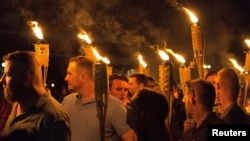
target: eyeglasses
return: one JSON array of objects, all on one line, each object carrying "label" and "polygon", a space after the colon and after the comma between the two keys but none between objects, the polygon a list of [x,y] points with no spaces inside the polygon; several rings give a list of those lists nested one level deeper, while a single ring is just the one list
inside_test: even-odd
[{"label": "eyeglasses", "polygon": [[192,94],[195,98],[195,91],[191,85],[189,81],[186,81],[186,88],[185,86],[186,90],[186,93],[189,93],[190,90]]}]

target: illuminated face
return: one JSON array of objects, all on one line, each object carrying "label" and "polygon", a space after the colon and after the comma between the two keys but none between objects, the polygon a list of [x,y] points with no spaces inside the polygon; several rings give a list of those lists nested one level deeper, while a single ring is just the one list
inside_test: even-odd
[{"label": "illuminated face", "polygon": [[155,89],[155,85],[156,85],[154,81],[152,81],[148,80],[147,83],[147,87],[153,90]]},{"label": "illuminated face", "polygon": [[141,87],[142,84],[139,84],[135,81],[138,80],[134,77],[129,77],[128,79],[129,87],[128,87],[131,94],[134,95],[138,90],[142,89],[142,85]]},{"label": "illuminated face", "polygon": [[216,93],[215,104],[220,104],[221,102],[221,101],[220,98],[221,100],[220,95],[220,88],[219,84],[220,86],[219,81],[219,75],[217,75],[217,77],[215,79],[215,91]]},{"label": "illuminated face", "polygon": [[4,92],[4,96],[7,101],[13,102],[20,101],[22,98],[22,94],[26,92],[25,91],[27,85],[25,81],[26,76],[27,75],[17,71],[21,69],[13,66],[10,61],[6,61],[5,64],[4,72],[1,78],[1,81],[3,86]]},{"label": "illuminated face", "polygon": [[122,101],[126,100],[128,93],[128,83],[126,81],[117,79],[114,79],[111,83],[110,94],[118,98]]},{"label": "illuminated face", "polygon": [[80,69],[78,68],[76,63],[75,62],[71,62],[71,64],[70,62],[67,69],[67,73],[65,77],[65,81],[66,81],[68,85],[68,89],[69,91],[78,92],[81,87],[82,87],[82,83],[81,81],[82,79]]},{"label": "illuminated face", "polygon": [[185,109],[187,118],[193,118],[193,111],[192,96],[194,95],[194,91],[188,87],[185,87],[186,90],[184,94],[183,101],[185,104]]}]

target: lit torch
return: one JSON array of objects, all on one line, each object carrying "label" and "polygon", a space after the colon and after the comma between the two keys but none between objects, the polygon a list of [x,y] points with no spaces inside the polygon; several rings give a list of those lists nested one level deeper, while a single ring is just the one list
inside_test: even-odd
[{"label": "lit torch", "polygon": [[[168,101],[170,110],[168,111],[172,111],[173,99],[173,89],[172,91],[173,85],[173,68],[172,64],[169,60],[169,57],[164,51],[160,50],[158,52],[162,59],[162,61],[160,65],[159,66],[159,84],[160,88],[163,92],[163,93],[166,97]],[[170,127],[171,120],[171,116],[172,112],[169,112],[169,115],[167,119],[167,126]]]},{"label": "lit torch", "polygon": [[95,92],[96,102],[98,114],[100,126],[100,129],[101,141],[105,141],[105,127],[106,111],[107,107],[108,89],[108,79],[107,66],[110,62],[107,58],[100,56],[96,49],[92,48],[93,52],[96,57],[98,61],[94,64],[94,72]]},{"label": "lit torch", "polygon": [[146,74],[144,75],[149,76],[149,71],[147,63],[144,61],[142,55],[138,55],[139,64],[138,67],[138,72],[141,73]]},{"label": "lit torch", "polygon": [[[245,88],[244,103],[243,107],[246,108],[243,110],[246,110],[249,114],[250,112],[250,92],[249,94],[250,87],[249,89],[250,85],[249,87],[250,75],[250,51],[249,49],[246,53],[245,62],[245,68],[244,66],[245,72],[245,81],[246,83]],[[245,42],[250,49],[250,40],[248,39],[246,39]]]},{"label": "lit torch", "polygon": [[84,47],[83,48],[85,56],[90,59],[94,61],[94,62],[98,61],[96,56],[94,55],[93,50],[94,47],[92,45],[92,41],[84,30],[81,31],[81,32],[77,34],[78,38],[79,38],[85,41],[88,45]]},{"label": "lit torch", "polygon": [[[246,53],[245,62],[245,71],[248,72],[249,75],[250,71],[250,51],[249,49]],[[250,40],[248,39],[246,39],[245,42],[250,49]]]},{"label": "lit torch", "polygon": [[204,47],[202,31],[200,24],[198,23],[198,19],[191,11],[186,8],[183,7],[184,12],[190,16],[190,18],[193,23],[191,27],[192,42],[193,46],[194,56],[196,62],[199,75],[200,78],[203,78],[204,76],[203,64],[204,62]]},{"label": "lit torch", "polygon": [[43,35],[41,29],[38,25],[38,22],[34,21],[30,21],[29,20],[28,25],[31,27],[38,39],[38,41],[34,44],[36,55],[37,53],[38,59],[42,67],[43,77],[43,81],[45,85],[46,83],[47,76],[49,61],[49,44],[43,39]]},{"label": "lit torch", "polygon": [[240,107],[243,108],[243,105],[245,105],[244,102],[244,98],[246,94],[247,91],[246,86],[247,86],[246,83],[245,76],[243,72],[244,72],[244,68],[239,65],[235,59],[230,58],[229,60],[233,65],[234,67],[238,72],[240,87],[239,96],[238,94],[237,102]]},{"label": "lit torch", "polygon": [[179,74],[181,86],[183,91],[186,91],[184,90],[186,82],[187,81],[191,80],[191,71],[189,66],[185,64],[186,61],[185,60],[182,56],[176,53],[170,49],[164,49],[176,58],[181,64],[179,68]]},{"label": "lit torch", "polygon": [[234,68],[240,72],[240,73],[244,72],[244,68],[240,66],[236,60],[232,58],[229,58],[229,61],[233,64]]},{"label": "lit torch", "polygon": [[94,55],[95,55],[97,60],[100,61],[104,62],[107,66],[106,68],[107,70],[107,76],[111,75],[112,73],[112,66],[110,66],[110,60],[108,58],[104,57],[103,57],[100,55],[99,54],[96,49],[92,47],[92,51]]}]

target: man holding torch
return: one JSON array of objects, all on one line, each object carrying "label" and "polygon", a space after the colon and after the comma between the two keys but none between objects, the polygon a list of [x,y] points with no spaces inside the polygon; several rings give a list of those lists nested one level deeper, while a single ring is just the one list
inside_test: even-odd
[{"label": "man holding torch", "polygon": [[[65,97],[62,103],[66,110],[69,116],[71,123],[72,136],[71,141],[101,141],[100,133],[100,129],[97,109],[96,106],[95,83],[94,80],[94,62],[91,60],[83,56],[78,56],[70,59],[68,66],[66,75],[65,80],[68,84],[68,91],[76,92]],[[105,130],[105,141],[110,141],[119,134],[123,141],[135,141],[136,137],[134,132],[126,123],[126,110],[121,101],[110,94],[108,97],[108,106],[106,111]]]}]

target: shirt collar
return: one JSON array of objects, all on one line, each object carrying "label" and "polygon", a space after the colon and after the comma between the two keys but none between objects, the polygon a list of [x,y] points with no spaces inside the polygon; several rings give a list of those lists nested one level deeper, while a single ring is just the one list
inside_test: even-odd
[{"label": "shirt collar", "polygon": [[95,97],[92,98],[88,100],[84,103],[82,101],[81,96],[78,92],[76,95],[77,102],[78,101],[84,105],[93,103],[94,101],[95,103]]}]

